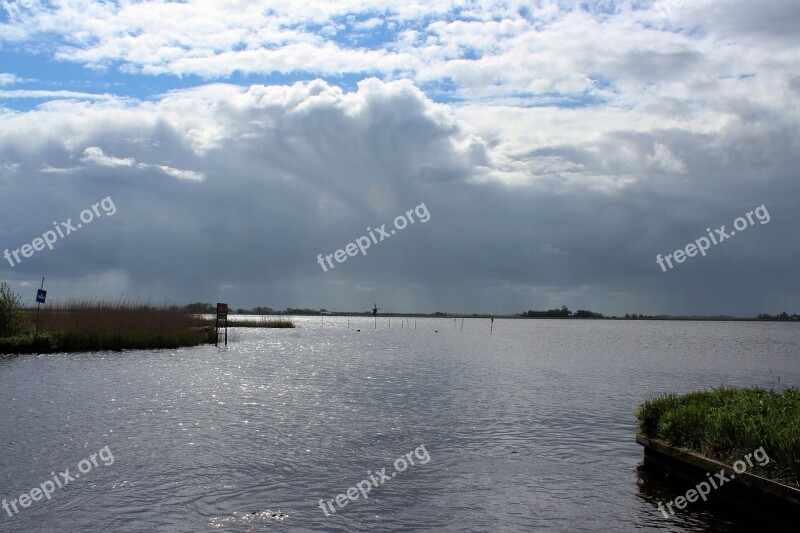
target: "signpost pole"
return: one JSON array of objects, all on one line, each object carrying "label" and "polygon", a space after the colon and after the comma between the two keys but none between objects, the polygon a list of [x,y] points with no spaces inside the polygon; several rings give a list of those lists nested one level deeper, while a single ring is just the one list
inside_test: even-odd
[{"label": "signpost pole", "polygon": [[228,343],[228,329],[227,325],[228,305],[225,303],[217,303],[216,313],[215,332],[215,346],[218,346],[219,340],[219,336],[220,322],[224,320],[224,326],[225,330],[224,337],[225,335],[224,342],[226,347]]},{"label": "signpost pole", "polygon": [[39,325],[40,319],[39,321],[41,303],[43,303],[46,296],[46,292],[43,289],[45,279],[43,276],[40,289],[37,294],[37,305],[36,328],[36,334],[38,337],[39,331]]}]

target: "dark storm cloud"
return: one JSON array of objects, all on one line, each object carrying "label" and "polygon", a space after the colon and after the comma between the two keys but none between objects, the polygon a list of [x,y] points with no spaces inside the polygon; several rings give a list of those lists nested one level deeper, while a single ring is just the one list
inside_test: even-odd
[{"label": "dark storm cloud", "polygon": [[[2,264],[3,277],[30,288],[45,274],[55,295],[122,295],[159,301],[227,300],[237,308],[261,305],[365,310],[376,300],[387,310],[512,312],[566,305],[608,312],[740,314],[797,310],[799,133],[797,4],[774,1],[761,3],[700,1],[658,10],[620,4],[611,9],[559,9],[551,2],[521,20],[518,9],[489,2],[476,4],[469,24],[437,14],[426,22],[422,3],[402,16],[417,19],[412,31],[395,35],[381,52],[334,47],[324,34],[282,33],[275,20],[230,18],[229,23],[245,40],[262,31],[276,43],[268,52],[239,48],[225,30],[210,36],[225,53],[192,51],[204,36],[173,27],[180,51],[137,39],[122,56],[119,36],[152,23],[152,14],[126,8],[120,14],[98,5],[111,29],[85,28],[83,16],[68,17],[69,29],[103,34],[69,50],[58,48],[59,57],[95,67],[116,62],[163,76],[197,73],[214,79],[239,68],[268,73],[305,58],[302,68],[319,73],[383,72],[387,79],[365,79],[352,91],[321,81],[287,85],[210,84],[172,92],[150,101],[84,93],[52,94],[21,88],[23,76],[3,73],[4,99],[53,98],[30,111],[2,111],[0,122],[0,251],[19,247],[104,198],[113,198],[118,213],[98,220],[16,266]],[[664,273],[655,260],[705,236],[707,228],[732,227],[734,220],[763,204],[772,217]],[[414,224],[327,272],[317,263],[317,256],[332,253],[424,202],[431,220]],[[55,15],[44,13],[0,29],[6,39],[33,45]],[[152,9],[183,10],[197,22],[225,20],[230,11],[220,4],[207,12],[182,4],[154,5]],[[421,88],[444,86],[444,96],[464,98],[454,103],[433,103]],[[334,15],[290,9],[280,17],[300,21]],[[569,109],[541,105],[545,101],[571,103]],[[335,8],[360,12],[362,3]],[[452,51],[471,49],[469,60]]]}]

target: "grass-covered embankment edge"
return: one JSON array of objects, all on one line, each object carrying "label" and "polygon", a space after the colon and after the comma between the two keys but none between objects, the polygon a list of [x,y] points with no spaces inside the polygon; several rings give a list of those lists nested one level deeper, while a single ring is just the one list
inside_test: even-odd
[{"label": "grass-covered embankment edge", "polygon": [[[0,355],[41,354],[72,352],[172,349],[215,343],[214,319],[192,313],[187,309],[172,305],[156,305],[126,300],[88,300],[76,299],[52,302],[40,308],[25,308],[8,283],[0,281]],[[228,327],[293,328],[294,324],[289,320],[280,317],[258,320],[252,319],[240,322],[227,321]]]},{"label": "grass-covered embankment edge", "polygon": [[181,332],[113,333],[87,332],[49,332],[38,335],[20,335],[12,337],[0,338],[0,355],[43,354],[70,352],[116,351],[142,349],[174,349],[184,347],[191,347],[214,342],[214,330],[199,329],[192,331]]},{"label": "grass-covered embankment edge", "polygon": [[[177,331],[172,327],[159,328],[151,324],[143,331],[115,331],[115,327],[104,331],[94,330],[91,325],[82,324],[83,329],[75,331],[47,331],[40,334],[24,333],[9,337],[0,337],[0,355],[45,354],[71,352],[118,351],[127,350],[170,349],[198,346],[204,344],[215,344],[214,320],[194,322],[197,326],[190,326],[183,330]],[[289,320],[269,320],[229,321],[228,328],[295,328],[294,323]]]},{"label": "grass-covered embankment edge", "polygon": [[741,389],[733,388],[721,388],[706,392],[695,392],[683,395],[667,394],[661,397],[645,400],[637,410],[639,430],[642,435],[674,447],[691,451],[726,464],[731,464],[762,447],[770,459],[764,467],[756,465],[748,472],[797,487],[800,486],[800,389],[792,388],[779,392],[758,388]]}]

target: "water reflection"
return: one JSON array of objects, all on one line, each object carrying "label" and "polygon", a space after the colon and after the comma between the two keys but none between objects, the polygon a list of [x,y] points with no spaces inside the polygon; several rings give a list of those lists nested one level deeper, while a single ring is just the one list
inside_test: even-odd
[{"label": "water reflection", "polygon": [[765,509],[745,492],[735,491],[732,486],[723,486],[711,491],[706,501],[698,498],[696,502],[687,502],[685,510],[677,509],[673,503],[671,511],[665,504],[671,502],[680,496],[685,497],[688,490],[695,488],[697,484],[707,480],[706,473],[699,470],[689,473],[657,458],[649,457],[637,467],[638,496],[652,507],[652,513],[672,525],[687,531],[698,531],[741,533],[762,530],[794,532],[796,528],[796,512],[794,517]]}]

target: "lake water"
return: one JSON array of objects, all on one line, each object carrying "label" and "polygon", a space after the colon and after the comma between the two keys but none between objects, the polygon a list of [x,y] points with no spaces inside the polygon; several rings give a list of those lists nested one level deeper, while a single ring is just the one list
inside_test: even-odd
[{"label": "lake water", "polygon": [[[68,470],[69,483],[14,513],[0,510],[0,531],[141,531],[198,532],[227,531],[738,531],[744,528],[733,513],[690,505],[682,514],[666,520],[656,508],[656,499],[670,500],[692,486],[672,490],[642,467],[643,451],[635,442],[635,408],[645,397],[729,385],[775,387],[800,384],[800,328],[795,324],[767,323],[528,320],[495,320],[493,334],[486,319],[451,320],[412,318],[401,330],[400,319],[379,318],[377,331],[371,318],[331,318],[297,318],[295,330],[244,330],[229,347],[0,358],[0,498],[12,500]],[[340,507],[334,498],[359,484],[370,492]],[[264,514],[268,510],[287,514],[286,518]]]}]

